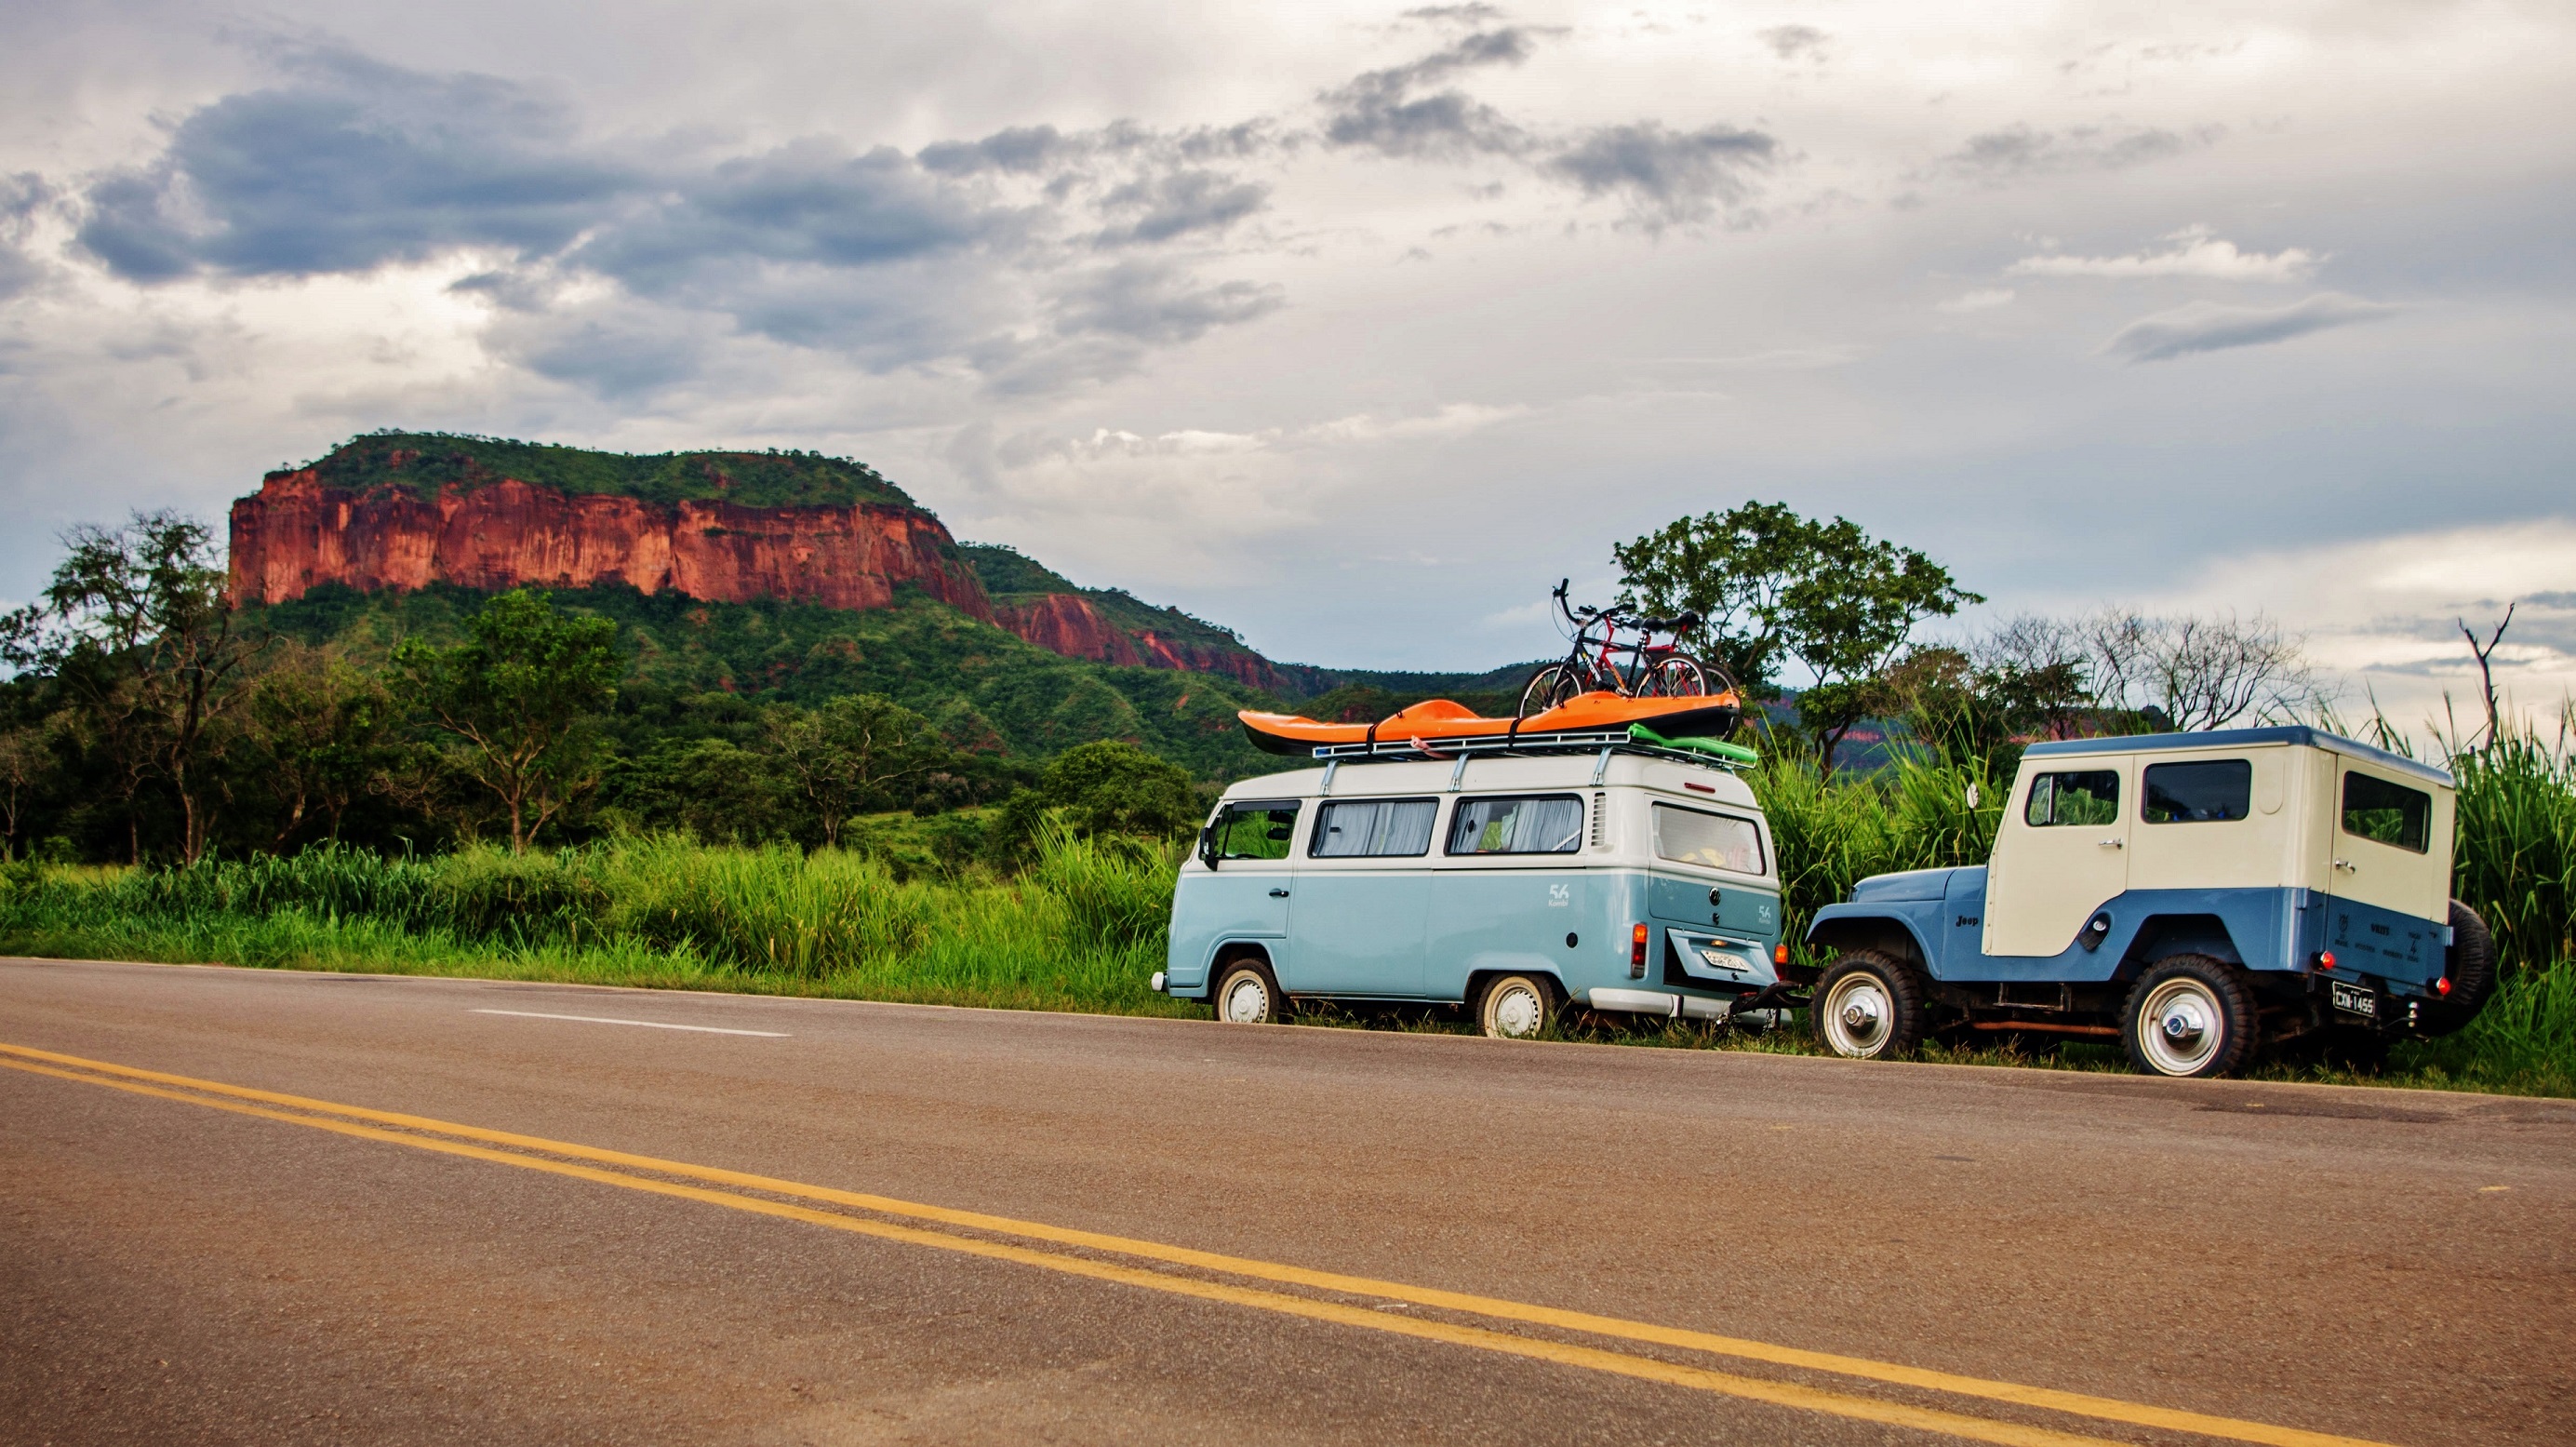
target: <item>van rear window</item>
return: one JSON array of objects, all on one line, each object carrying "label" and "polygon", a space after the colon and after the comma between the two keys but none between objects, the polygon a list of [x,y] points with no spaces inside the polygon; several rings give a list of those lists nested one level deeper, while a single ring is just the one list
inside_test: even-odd
[{"label": "van rear window", "polygon": [[2341,819],[2344,832],[2418,853],[2428,852],[2430,832],[2431,800],[2429,794],[2362,773],[2349,771],[2344,776]]},{"label": "van rear window", "polygon": [[2250,760],[2238,759],[2154,764],[2144,770],[2142,818],[2148,823],[2241,821],[2248,818],[2252,775]]},{"label": "van rear window", "polygon": [[1504,796],[1464,799],[1455,808],[1446,851],[1450,855],[1572,853],[1580,849],[1584,823],[1583,802],[1574,795]]},{"label": "van rear window", "polygon": [[1428,853],[1438,807],[1434,799],[1413,800],[1363,800],[1327,803],[1320,809],[1309,855],[1316,858],[1418,856]]},{"label": "van rear window", "polygon": [[1763,872],[1763,860],[1758,829],[1749,819],[1711,814],[1657,803],[1653,808],[1655,846],[1659,857],[1676,862],[1757,875]]}]

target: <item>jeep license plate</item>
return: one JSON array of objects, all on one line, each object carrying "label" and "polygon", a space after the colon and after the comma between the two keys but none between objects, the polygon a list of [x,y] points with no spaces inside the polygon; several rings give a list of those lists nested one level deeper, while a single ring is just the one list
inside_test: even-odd
[{"label": "jeep license plate", "polygon": [[2331,984],[2331,1002],[2335,1009],[2374,1020],[2378,1015],[2376,993],[2364,986],[2334,980]]}]

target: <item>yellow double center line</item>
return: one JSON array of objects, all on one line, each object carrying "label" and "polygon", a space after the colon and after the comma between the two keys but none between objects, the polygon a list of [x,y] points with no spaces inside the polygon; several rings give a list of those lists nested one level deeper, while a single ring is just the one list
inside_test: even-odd
[{"label": "yellow double center line", "polygon": [[[203,1080],[0,1043],[0,1064],[16,1070],[423,1150],[521,1168],[1188,1297],[1550,1362],[1819,1413],[2015,1447],[2062,1447],[2101,1439],[1455,1322],[1390,1314],[1383,1303],[1402,1303],[1470,1317],[1696,1352],[2124,1424],[2278,1447],[2386,1447],[2360,1439],[1924,1369],[1507,1300],[1324,1271],[861,1193]],[[1379,1301],[1366,1306],[1180,1275],[989,1238],[997,1236]],[[812,1202],[946,1228],[933,1230],[798,1204]]]}]

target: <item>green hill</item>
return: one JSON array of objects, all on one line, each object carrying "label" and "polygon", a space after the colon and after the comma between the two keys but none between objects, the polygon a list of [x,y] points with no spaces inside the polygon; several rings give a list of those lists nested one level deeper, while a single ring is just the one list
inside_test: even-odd
[{"label": "green hill", "polygon": [[357,490],[391,484],[426,499],[451,483],[469,489],[511,478],[573,494],[620,494],[667,505],[684,500],[720,500],[753,507],[847,506],[864,502],[913,506],[912,498],[863,463],[811,453],[696,451],[641,455],[465,435],[385,431],[358,436],[308,465],[326,485]]}]

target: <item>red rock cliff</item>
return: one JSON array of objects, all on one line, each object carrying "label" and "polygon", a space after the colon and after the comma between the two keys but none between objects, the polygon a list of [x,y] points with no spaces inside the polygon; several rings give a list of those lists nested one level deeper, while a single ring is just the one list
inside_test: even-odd
[{"label": "red rock cliff", "polygon": [[1277,690],[1284,681],[1268,660],[1247,650],[1224,650],[1190,639],[1167,639],[1150,630],[1125,631],[1101,615],[1085,597],[1054,592],[1031,604],[1001,608],[997,620],[1022,638],[1062,655],[1124,665],[1217,673],[1256,687]]},{"label": "red rock cliff", "polygon": [[428,501],[398,486],[352,491],[324,486],[310,470],[270,474],[259,494],[235,501],[231,516],[231,577],[236,596],[261,603],[290,600],[327,581],[361,590],[416,589],[434,581],[494,590],[526,584],[579,587],[605,581],[625,582],[647,593],[666,588],[713,602],[781,598],[852,610],[886,606],[905,582],[974,616],[992,620],[991,606],[971,571],[943,554],[952,539],[938,519],[915,509],[873,503],[846,507],[748,508],[721,502],[686,501],[670,506],[606,494],[569,494],[511,479],[468,490],[450,486]]}]

